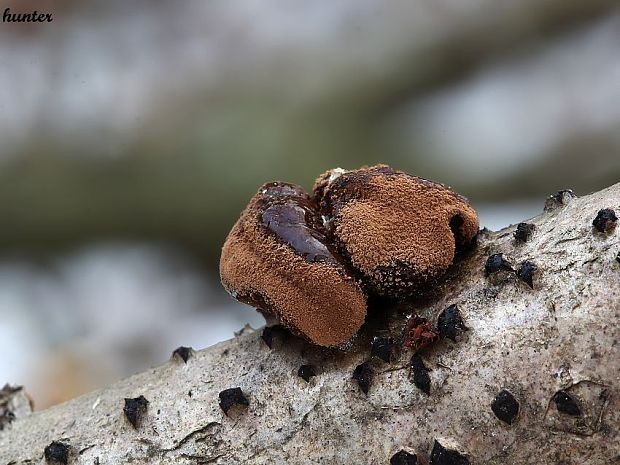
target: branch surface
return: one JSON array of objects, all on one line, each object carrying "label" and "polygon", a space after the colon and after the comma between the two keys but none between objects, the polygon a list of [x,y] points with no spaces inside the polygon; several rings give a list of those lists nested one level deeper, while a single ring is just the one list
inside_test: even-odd
[{"label": "branch surface", "polygon": [[[192,354],[186,363],[176,357],[165,364],[50,409],[14,418],[0,432],[0,464],[45,464],[44,449],[54,441],[67,444],[69,464],[348,464],[384,464],[400,449],[417,454],[419,463],[429,463],[436,442],[468,459],[473,464],[608,464],[620,462],[620,264],[618,260],[620,226],[607,234],[598,233],[591,224],[600,209],[611,208],[620,213],[620,183],[605,190],[575,200],[568,197],[529,222],[537,226],[531,239],[523,244],[514,240],[514,226],[498,232],[482,231],[476,249],[456,265],[444,281],[422,297],[399,305],[375,304],[358,338],[346,353],[318,348],[284,332],[275,331],[271,350],[261,339],[261,332],[246,330],[236,338]],[[430,377],[430,395],[413,384],[409,366],[411,350],[396,348],[391,363],[370,356],[373,335],[401,339],[407,315],[417,314],[435,323],[439,314],[452,303],[457,305],[468,330],[460,331],[455,341],[445,338],[420,353]],[[492,253],[503,253],[516,269],[526,260],[536,265],[532,288],[509,271],[485,277],[484,264]],[[506,389],[518,403],[518,413],[511,424],[501,421],[490,406],[501,391]],[[240,387],[249,401],[249,407],[234,407],[225,415],[219,405],[218,394],[226,388]],[[126,399],[143,395],[149,402],[143,417],[137,412],[138,427],[134,429],[123,412]],[[373,375],[367,395],[352,377],[355,368],[367,360]],[[301,364],[312,364],[318,373],[307,382],[297,375]]]}]

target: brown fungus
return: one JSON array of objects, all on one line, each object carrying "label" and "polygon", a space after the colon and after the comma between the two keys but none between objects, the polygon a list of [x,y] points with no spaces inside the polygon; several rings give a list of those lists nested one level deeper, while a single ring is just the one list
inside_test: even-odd
[{"label": "brown fungus", "polygon": [[317,179],[314,188],[314,194],[324,222],[336,245],[356,271],[360,273],[367,288],[374,293],[392,298],[406,296],[416,292],[422,286],[441,276],[453,262],[457,253],[471,245],[478,231],[479,222],[475,211],[466,200],[445,186],[392,169],[384,164],[371,167],[348,171],[337,169],[326,172]]},{"label": "brown fungus", "polygon": [[277,317],[281,323],[296,333],[319,345],[326,346],[340,346],[354,336],[364,321],[366,310],[366,296],[341,257],[327,239],[320,216],[313,201],[300,187],[285,183],[271,183],[262,186],[252,199],[231,231],[223,247],[220,262],[220,273],[223,285],[232,296],[243,302],[256,307],[267,316]]},{"label": "brown fungus", "polygon": [[251,200],[225,241],[220,261],[220,273],[223,285],[234,298],[258,308],[267,318],[275,317],[285,327],[316,344],[331,347],[341,347],[357,333],[365,318],[368,292],[392,298],[400,298],[415,293],[441,276],[460,253],[473,244],[478,230],[477,214],[465,199],[444,186],[394,170],[384,165],[351,171],[333,170],[319,177],[314,187],[314,197],[309,196],[298,186],[280,182],[265,184]]}]

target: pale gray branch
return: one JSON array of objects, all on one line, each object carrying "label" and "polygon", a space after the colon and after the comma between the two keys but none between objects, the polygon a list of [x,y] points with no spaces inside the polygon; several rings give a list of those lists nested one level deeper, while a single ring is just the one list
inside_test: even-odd
[{"label": "pale gray branch", "polygon": [[[376,306],[352,348],[347,353],[317,348],[284,333],[275,333],[272,350],[261,340],[260,332],[246,331],[234,339],[196,353],[186,364],[178,359],[53,408],[13,420],[0,433],[0,463],[23,464],[45,463],[44,450],[53,440],[70,445],[70,464],[248,464],[388,464],[391,456],[402,448],[418,455],[418,463],[427,463],[435,441],[459,451],[474,464],[611,464],[620,461],[620,300],[619,227],[606,236],[594,230],[591,223],[600,208],[613,208],[620,213],[620,183],[545,213],[532,220],[537,230],[527,243],[515,243],[512,227],[496,233],[482,232],[476,250],[463,260],[432,293],[407,304]],[[372,335],[401,336],[406,314],[417,313],[434,323],[439,313],[451,304],[458,304],[467,327],[454,342],[446,338],[421,353],[431,378],[430,396],[410,382],[408,364],[411,352],[403,349],[390,364],[369,357]],[[535,276],[533,290],[510,273],[490,278],[483,273],[487,256],[501,252],[516,267],[525,260],[534,261],[541,273]],[[512,425],[499,421],[490,406],[501,389],[509,390],[520,404],[519,414]],[[248,408],[234,408],[227,418],[218,405],[218,392],[240,386],[250,402]],[[124,399],[143,395],[149,401],[147,413],[137,430],[132,427],[123,414]],[[356,366],[369,359],[375,376],[366,396],[351,377]],[[577,402],[580,416],[560,412],[553,396],[563,389]],[[296,375],[299,367],[306,363],[316,366],[317,374],[308,383]]]}]

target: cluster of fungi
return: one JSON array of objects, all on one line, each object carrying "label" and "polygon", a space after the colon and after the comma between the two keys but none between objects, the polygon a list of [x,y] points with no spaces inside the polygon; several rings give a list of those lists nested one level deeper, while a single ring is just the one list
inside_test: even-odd
[{"label": "cluster of fungi", "polygon": [[392,169],[384,164],[350,171],[335,169],[322,174],[316,181],[311,196],[298,186],[277,181],[263,185],[251,200],[230,232],[223,246],[220,263],[220,274],[223,285],[233,297],[256,308],[268,317],[274,317],[290,330],[315,344],[328,347],[339,347],[352,338],[364,322],[369,294],[396,299],[407,297],[445,273],[461,249],[470,246],[478,231],[478,217],[468,201],[445,186]]}]

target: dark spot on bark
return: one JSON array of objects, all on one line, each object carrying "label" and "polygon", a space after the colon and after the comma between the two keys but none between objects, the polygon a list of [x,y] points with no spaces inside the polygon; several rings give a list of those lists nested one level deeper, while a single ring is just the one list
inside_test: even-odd
[{"label": "dark spot on bark", "polygon": [[404,450],[401,450],[392,456],[390,460],[390,465],[417,465],[417,455],[409,453]]},{"label": "dark spot on bark", "polygon": [[608,233],[612,231],[615,227],[618,219],[613,209],[608,208],[599,210],[595,218],[592,223],[596,230],[602,233]]},{"label": "dark spot on bark", "polygon": [[232,408],[236,406],[248,406],[249,402],[239,386],[234,388],[230,388],[220,392],[219,395],[219,405],[226,415],[228,415],[228,411]]},{"label": "dark spot on bark", "polygon": [[391,338],[379,337],[375,337],[372,342],[371,355],[389,363],[391,359],[392,354],[393,342]]},{"label": "dark spot on bark", "polygon": [[577,402],[575,398],[574,398],[564,390],[560,390],[554,394],[553,399],[559,412],[565,413],[565,414],[573,416],[581,416],[581,411]]},{"label": "dark spot on bark", "polygon": [[522,222],[518,224],[514,234],[515,240],[522,242],[526,242],[530,240],[535,230],[535,225],[530,223]]},{"label": "dark spot on bark", "polygon": [[358,384],[361,390],[366,394],[368,393],[372,380],[373,376],[373,371],[370,366],[369,362],[364,362],[356,367],[353,373],[353,378]]},{"label": "dark spot on bark", "polygon": [[504,260],[503,254],[499,253],[497,254],[493,254],[489,256],[485,264],[485,274],[488,276],[494,273],[501,271],[506,271],[513,272],[514,270],[511,263],[505,259]]},{"label": "dark spot on bark", "polygon": [[473,248],[477,242],[477,234],[472,238],[468,237],[468,236],[463,229],[464,219],[462,215],[458,214],[451,218],[449,225],[454,237],[455,243],[455,252],[453,261],[456,262],[460,260],[464,256],[466,252]]},{"label": "dark spot on bark", "polygon": [[273,346],[274,337],[278,335],[283,335],[287,333],[282,325],[275,325],[269,326],[264,328],[262,332],[261,337],[267,346],[271,349]]},{"label": "dark spot on bark", "polygon": [[62,442],[58,441],[54,441],[44,448],[44,454],[46,462],[52,464],[62,464],[66,465],[68,463],[69,455],[69,446]]},{"label": "dark spot on bark", "polygon": [[194,352],[193,348],[189,347],[181,346],[179,347],[173,351],[172,356],[174,358],[181,360],[185,363],[187,363],[188,359],[193,356]]},{"label": "dark spot on bark", "polygon": [[550,211],[562,206],[568,205],[573,199],[577,197],[571,189],[564,189],[566,190],[561,190],[554,194],[548,197],[545,202],[544,209],[546,211]]},{"label": "dark spot on bark", "polygon": [[324,228],[316,202],[298,187],[287,183],[274,182],[264,185],[260,202],[261,207],[260,220],[264,228],[276,237],[279,242],[286,244],[296,253],[302,257],[308,262],[324,262],[339,265],[344,263],[343,258],[337,253],[336,248],[331,242]]},{"label": "dark spot on bark", "polygon": [[616,257],[616,260],[619,264],[620,262],[620,253],[619,251]]},{"label": "dark spot on bark", "polygon": [[418,354],[414,354],[411,358],[410,362],[412,378],[414,385],[428,395],[430,395],[430,390],[431,382],[430,377],[428,373],[428,369],[425,365],[422,358]]},{"label": "dark spot on bark", "polygon": [[15,415],[12,411],[7,408],[4,408],[0,413],[0,431],[2,431],[6,425],[10,424],[15,419]]},{"label": "dark spot on bark", "polygon": [[533,280],[534,276],[537,271],[537,266],[533,263],[529,261],[524,261],[520,266],[516,273],[517,277],[531,288],[533,289]]},{"label": "dark spot on bark", "polygon": [[498,419],[510,425],[512,425],[516,419],[519,411],[519,403],[513,395],[508,391],[504,389],[497,394],[491,405],[492,410]]},{"label": "dark spot on bark", "polygon": [[307,382],[309,382],[310,378],[316,376],[316,374],[315,370],[313,366],[308,364],[305,364],[300,366],[298,370],[298,376],[302,378]]},{"label": "dark spot on bark", "polygon": [[430,464],[433,465],[470,465],[469,459],[455,450],[448,449],[442,446],[436,439],[431,453]]},{"label": "dark spot on bark", "polygon": [[456,304],[452,304],[441,312],[438,318],[437,327],[439,334],[442,338],[448,338],[456,342],[456,336],[460,330],[467,330],[467,328],[464,324],[457,305]]},{"label": "dark spot on bark", "polygon": [[6,385],[0,390],[0,431],[2,431],[6,425],[10,424],[15,418],[14,412],[10,409],[11,401],[14,395],[18,392],[22,390],[22,386],[17,386],[13,387],[8,384],[4,384]]},{"label": "dark spot on bark", "polygon": [[229,353],[229,349],[225,349],[222,353],[222,356],[227,356]]},{"label": "dark spot on bark", "polygon": [[134,428],[135,429],[139,428],[146,413],[148,407],[149,401],[142,395],[136,398],[125,398],[125,403],[123,411],[127,419]]}]

